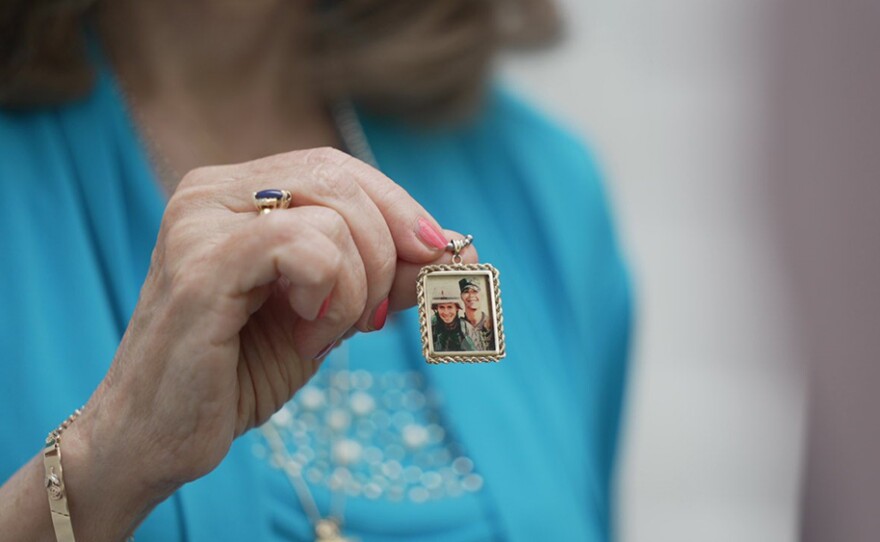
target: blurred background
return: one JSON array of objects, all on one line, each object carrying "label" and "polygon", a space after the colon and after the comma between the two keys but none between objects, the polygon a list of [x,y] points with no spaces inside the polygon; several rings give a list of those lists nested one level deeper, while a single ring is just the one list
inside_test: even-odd
[{"label": "blurred background", "polygon": [[708,541],[784,542],[803,538],[817,540],[880,540],[877,455],[880,450],[880,426],[872,416],[880,410],[879,401],[849,399],[872,396],[880,379],[876,280],[880,275],[880,189],[880,116],[874,98],[880,91],[880,2],[846,2],[735,0],[559,0],[567,26],[565,42],[550,53],[508,55],[501,64],[505,79],[591,143],[603,163],[619,228],[636,280],[639,318],[618,481],[618,532],[623,542]]},{"label": "blurred background", "polygon": [[770,3],[757,0],[668,0],[661,3],[632,0],[563,0],[568,39],[553,53],[509,57],[504,67],[510,81],[587,139],[603,162],[618,224],[636,280],[639,321],[619,474],[618,532],[623,542],[718,541],[782,542],[796,538],[799,483],[804,432],[804,378],[793,341],[781,262],[774,247],[765,174],[767,87]]}]

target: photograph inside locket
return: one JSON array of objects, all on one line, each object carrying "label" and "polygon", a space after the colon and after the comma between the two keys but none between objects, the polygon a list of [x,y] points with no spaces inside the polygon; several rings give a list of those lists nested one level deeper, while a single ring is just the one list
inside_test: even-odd
[{"label": "photograph inside locket", "polygon": [[490,287],[490,282],[486,274],[463,274],[428,277],[426,281],[426,289],[430,306],[431,349],[434,353],[447,352],[494,352],[496,348],[496,339],[495,320],[493,316],[494,294]]}]

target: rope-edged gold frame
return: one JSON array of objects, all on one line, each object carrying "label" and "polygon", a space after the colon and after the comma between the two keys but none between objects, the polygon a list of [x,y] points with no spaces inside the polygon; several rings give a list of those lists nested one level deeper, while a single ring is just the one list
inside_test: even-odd
[{"label": "rope-edged gold frame", "polygon": [[[443,264],[427,266],[422,269],[417,280],[417,292],[420,327],[424,356],[427,362],[433,364],[460,363],[496,362],[505,357],[506,353],[499,273],[493,265],[485,264]],[[433,348],[430,301],[428,297],[428,283],[432,277],[453,276],[468,276],[470,275],[485,275],[488,279],[491,298],[487,301],[491,311],[495,344],[495,350],[454,352],[448,351],[436,352]]]}]

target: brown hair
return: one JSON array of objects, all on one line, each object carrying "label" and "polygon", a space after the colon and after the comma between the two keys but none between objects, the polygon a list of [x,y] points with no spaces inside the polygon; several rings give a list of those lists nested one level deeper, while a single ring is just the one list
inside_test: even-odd
[{"label": "brown hair", "polygon": [[[460,113],[476,102],[484,87],[493,53],[502,45],[534,47],[552,42],[559,35],[559,19],[552,0],[328,0],[316,4],[314,44],[327,97],[345,95],[372,111],[393,115],[421,117]],[[0,0],[0,106],[21,107],[60,102],[81,96],[91,88],[93,72],[86,56],[82,23],[97,0]]]}]

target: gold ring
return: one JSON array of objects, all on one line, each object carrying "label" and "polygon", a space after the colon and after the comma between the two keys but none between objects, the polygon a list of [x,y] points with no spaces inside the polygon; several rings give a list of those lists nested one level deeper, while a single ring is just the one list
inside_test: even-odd
[{"label": "gold ring", "polygon": [[291,192],[281,189],[266,189],[254,193],[253,196],[255,206],[260,214],[267,214],[273,210],[280,209],[285,209],[289,207],[291,200]]}]

